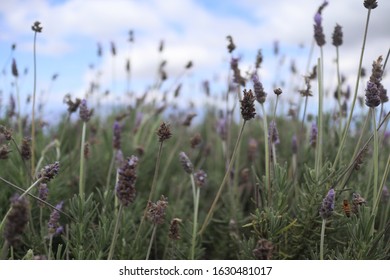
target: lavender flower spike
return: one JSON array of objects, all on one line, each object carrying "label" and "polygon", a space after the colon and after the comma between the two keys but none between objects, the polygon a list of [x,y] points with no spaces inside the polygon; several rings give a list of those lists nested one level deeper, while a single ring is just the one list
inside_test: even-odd
[{"label": "lavender flower spike", "polygon": [[136,193],[135,184],[137,177],[136,173],[136,169],[138,162],[138,158],[135,156],[131,156],[125,161],[121,168],[119,168],[118,173],[119,175],[117,184],[115,188],[117,196],[120,202],[123,206],[127,206],[135,200]]},{"label": "lavender flower spike", "polygon": [[334,189],[332,187],[328,192],[326,196],[323,200],[319,213],[322,219],[326,219],[330,217],[332,214],[334,209],[335,193]]},{"label": "lavender flower spike", "polygon": [[49,236],[52,236],[61,234],[63,232],[63,228],[59,223],[60,215],[59,211],[61,210],[63,205],[63,201],[60,202],[60,203],[56,205],[55,210],[54,208],[50,216],[50,218],[48,224],[48,228]]}]

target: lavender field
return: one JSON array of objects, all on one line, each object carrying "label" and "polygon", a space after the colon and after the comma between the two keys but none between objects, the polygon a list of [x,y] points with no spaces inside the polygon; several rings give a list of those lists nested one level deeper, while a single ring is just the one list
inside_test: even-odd
[{"label": "lavender field", "polygon": [[[137,67],[133,67],[137,45],[137,29],[130,29],[124,41],[130,50],[125,57],[118,55],[118,45],[113,41],[96,44],[91,52],[95,61],[110,61],[112,67],[100,68],[104,64],[87,65],[89,86],[76,93],[66,88],[61,96],[51,94],[64,73],[51,75],[45,94],[40,86],[44,82],[40,69],[39,41],[45,41],[47,24],[38,17],[27,27],[32,54],[30,68],[23,71],[17,53],[19,42],[7,46],[8,53],[0,53],[1,73],[0,96],[0,258],[4,260],[146,260],[257,260],[390,260],[390,140],[387,66],[390,44],[370,46],[370,25],[383,1],[352,1],[356,9],[364,11],[357,41],[359,51],[353,59],[353,74],[343,72],[349,54],[343,51],[346,35],[342,25],[334,21],[332,33],[326,33],[323,24],[330,6],[340,5],[337,1],[318,1],[318,7],[304,17],[310,19],[312,35],[299,48],[301,58],[287,62],[281,51],[283,38],[273,41],[271,51],[264,51],[261,44],[249,64],[236,37],[229,33],[213,39],[225,46],[217,51],[227,57],[226,70],[215,69],[219,75],[197,80],[197,56],[184,58],[179,72],[170,72],[170,61],[164,58],[170,47],[163,35],[152,46],[155,68],[148,74],[152,82],[137,87]],[[75,70],[58,65],[63,72]],[[78,59],[68,55],[69,64]],[[274,64],[272,71],[266,67]]]}]

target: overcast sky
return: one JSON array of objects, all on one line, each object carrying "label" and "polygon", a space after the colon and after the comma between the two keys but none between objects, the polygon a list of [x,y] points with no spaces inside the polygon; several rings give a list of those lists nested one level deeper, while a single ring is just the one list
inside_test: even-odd
[{"label": "overcast sky", "polygon": [[[285,81],[285,99],[291,99],[293,95],[288,75],[291,61],[295,61],[300,75],[304,74],[313,34],[313,16],[323,0],[222,0],[218,1],[196,0],[178,0],[168,1],[154,0],[136,1],[114,0],[110,1],[96,0],[14,0],[0,2],[0,66],[6,70],[6,74],[2,73],[1,84],[3,102],[7,101],[11,90],[10,62],[9,58],[12,43],[16,43],[16,49],[12,55],[16,60],[20,73],[25,68],[29,68],[29,75],[20,78],[21,93],[28,94],[32,93],[33,45],[34,32],[30,29],[34,21],[39,20],[44,30],[37,35],[38,92],[44,92],[51,105],[46,111],[66,109],[62,104],[62,98],[67,92],[82,98],[97,71],[101,71],[101,90],[110,90],[120,96],[126,89],[125,61],[130,57],[131,63],[131,89],[140,95],[156,78],[158,65],[163,58],[167,61],[166,69],[169,79],[165,84],[165,90],[172,86],[190,59],[194,65],[181,79],[183,100],[189,97],[198,104],[203,97],[201,86],[202,80],[210,80],[211,89],[217,93],[225,84],[229,63],[226,35],[231,35],[237,47],[233,55],[241,57],[240,65],[243,72],[253,66],[258,49],[262,49],[265,58],[260,73],[266,91],[272,92],[273,82]],[[331,89],[335,84],[335,49],[331,43],[331,35],[336,22],[343,27],[344,43],[340,48],[341,72],[348,78],[347,82],[354,88],[367,11],[360,0],[331,0],[323,12],[323,24],[327,43],[324,49],[327,87]],[[372,11],[363,66],[370,72],[372,61],[380,55],[385,56],[390,46],[390,1],[378,0],[379,7]],[[110,42],[115,42],[117,52],[114,61],[110,51]],[[277,58],[273,53],[274,41],[279,41],[280,52]],[[97,42],[103,46],[103,58],[97,58]],[[134,31],[134,44],[128,42],[128,30]],[[165,41],[165,50],[158,54],[158,47],[161,40]],[[316,62],[319,52],[316,47],[311,66]],[[51,84],[52,74],[58,74],[57,80]],[[284,62],[279,71],[277,67],[284,57]],[[385,88],[389,87],[389,79],[385,78]],[[95,67],[92,71],[90,65]]]}]

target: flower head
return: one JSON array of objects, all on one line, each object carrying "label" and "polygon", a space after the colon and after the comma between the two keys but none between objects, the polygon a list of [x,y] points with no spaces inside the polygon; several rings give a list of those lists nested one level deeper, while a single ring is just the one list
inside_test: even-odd
[{"label": "flower head", "polygon": [[281,143],[280,142],[279,136],[277,128],[276,123],[273,119],[270,123],[268,133],[268,137],[270,142],[276,145],[277,144]]},{"label": "flower head", "polygon": [[42,31],[42,27],[39,25],[42,24],[38,21],[35,21],[32,27],[32,30],[37,33],[43,32]]},{"label": "flower head", "polygon": [[182,221],[182,220],[178,218],[173,218],[170,224],[168,237],[172,240],[179,240],[181,238],[180,235],[179,230],[179,226]]},{"label": "flower head", "polygon": [[15,59],[13,59],[11,69],[12,74],[16,79],[18,76],[18,72],[17,65]]},{"label": "flower head", "polygon": [[28,200],[24,197],[20,197],[16,195],[11,198],[11,210],[7,217],[4,229],[4,237],[12,246],[16,246],[19,242],[22,234],[28,222],[29,217],[28,212]]},{"label": "flower head", "polygon": [[194,170],[193,165],[189,158],[188,157],[185,153],[186,152],[180,152],[179,155],[179,159],[182,166],[185,172],[189,174],[193,173]]},{"label": "flower head", "polygon": [[322,219],[326,219],[330,217],[332,215],[334,208],[335,195],[335,191],[332,187],[328,192],[325,198],[324,198],[320,208],[319,213]]},{"label": "flower head", "polygon": [[256,247],[252,252],[255,258],[259,260],[268,260],[272,259],[272,255],[274,247],[272,242],[268,240],[264,239],[259,239],[261,240],[258,240]]},{"label": "flower head", "polygon": [[119,174],[117,183],[115,188],[117,196],[120,202],[123,206],[127,206],[135,200],[136,192],[135,185],[137,177],[136,173],[136,169],[138,162],[138,157],[132,156],[127,158],[127,160],[123,162],[122,166],[118,170],[118,174]]},{"label": "flower head", "polygon": [[168,199],[162,195],[160,199],[155,203],[154,203],[150,201],[148,202],[147,211],[147,216],[152,223],[156,225],[163,224],[164,222],[165,216],[165,212],[168,205]]},{"label": "flower head", "polygon": [[377,0],[365,0],[363,4],[365,8],[370,9],[375,9],[378,5]]},{"label": "flower head", "polygon": [[47,165],[43,168],[41,170],[38,174],[38,179],[42,178],[41,183],[47,183],[51,180],[58,174],[59,170],[59,162],[54,162],[56,163]]},{"label": "flower head", "polygon": [[[38,196],[41,200],[46,201],[48,196],[48,188],[46,183],[40,183],[38,189]],[[43,207],[44,205],[45,204],[40,201],[38,201],[38,203],[39,207]]]},{"label": "flower head", "polygon": [[244,96],[242,100],[240,101],[241,103],[241,114],[244,120],[247,121],[255,117],[256,113],[255,110],[254,101],[255,99],[253,95],[252,90],[246,91],[246,89],[244,89]]},{"label": "flower head", "polygon": [[87,122],[88,122],[93,114],[93,109],[91,110],[89,110],[87,106],[87,102],[84,98],[81,102],[79,109],[79,115],[82,121]]},{"label": "flower head", "polygon": [[322,47],[326,43],[325,38],[325,36],[323,32],[322,21],[322,17],[320,13],[318,12],[317,12],[314,17],[314,23],[315,21],[314,28],[314,37],[316,42],[318,46]]},{"label": "flower head", "polygon": [[207,182],[207,173],[204,171],[202,170],[200,170],[194,173],[195,183],[199,188],[200,188],[205,186]]},{"label": "flower head", "polygon": [[334,31],[332,35],[332,44],[337,47],[341,45],[342,45],[343,41],[343,36],[342,27],[340,25],[336,24]]},{"label": "flower head", "polygon": [[314,148],[316,147],[318,131],[318,129],[317,125],[314,121],[312,124],[310,136],[310,145]]},{"label": "flower head", "polygon": [[157,134],[159,138],[159,141],[160,143],[171,138],[172,134],[170,129],[170,125],[163,122],[160,126],[158,130],[157,129]]},{"label": "flower head", "polygon": [[367,84],[367,86],[365,90],[365,104],[369,107],[373,108],[379,106],[381,102],[381,101],[377,84],[370,81],[368,81]]},{"label": "flower head", "polygon": [[115,121],[113,127],[113,148],[117,150],[120,150],[121,148],[121,130],[122,130],[121,126],[118,121]]},{"label": "flower head", "polygon": [[61,234],[63,231],[63,227],[59,225],[60,213],[59,211],[62,209],[63,203],[63,201],[62,200],[59,204],[58,203],[51,213],[48,224],[48,230],[49,236],[53,236]]},{"label": "flower head", "polygon": [[265,102],[267,95],[267,93],[265,93],[262,83],[261,83],[257,74],[255,74],[252,76],[252,80],[254,85],[254,91],[256,98],[257,101],[262,104]]}]

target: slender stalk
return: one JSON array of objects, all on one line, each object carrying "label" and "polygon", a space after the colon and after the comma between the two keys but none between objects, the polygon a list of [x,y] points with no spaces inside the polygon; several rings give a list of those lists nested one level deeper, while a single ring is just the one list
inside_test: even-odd
[{"label": "slender stalk", "polygon": [[263,115],[263,124],[264,140],[265,146],[264,144],[265,150],[265,173],[266,181],[265,183],[268,194],[268,205],[271,205],[272,194],[271,193],[271,188],[270,169],[270,159],[269,150],[268,131],[268,127],[267,116],[264,105],[262,104],[261,104]]},{"label": "slender stalk", "polygon": [[36,67],[37,63],[36,62],[36,42],[37,32],[34,32],[33,56],[34,58],[34,81],[33,90],[32,105],[32,109],[31,138],[31,149],[32,153],[31,160],[31,174],[33,175],[35,172],[35,140],[36,142],[35,135],[35,112],[36,92],[36,84],[37,76],[36,71],[37,73]]},{"label": "slender stalk", "polygon": [[84,198],[85,190],[84,171],[84,167],[85,163],[84,153],[86,133],[86,122],[83,122],[82,133],[81,143],[80,160],[80,165],[79,184],[79,193],[80,197],[83,201]]},{"label": "slender stalk", "polygon": [[[390,154],[389,154],[386,165],[379,188],[379,190],[376,197],[374,197],[375,201],[372,214],[374,216],[376,216],[379,204],[381,197],[382,192],[389,173],[390,167]],[[384,213],[389,213],[387,212],[386,212]]]},{"label": "slender stalk", "polygon": [[155,170],[153,178],[151,190],[149,194],[148,200],[147,200],[143,215],[134,240],[134,244],[136,244],[137,241],[145,219],[148,207],[148,202],[152,200],[156,187],[158,174],[159,170],[160,163],[162,150],[163,142],[160,142],[157,158],[156,163]]},{"label": "slender stalk", "polygon": [[50,235],[49,242],[48,256],[48,260],[51,260],[52,243],[53,239],[53,235]]},{"label": "slender stalk", "polygon": [[369,22],[371,11],[371,9],[368,9],[363,40],[361,53],[359,63],[356,82],[355,87],[354,95],[351,107],[351,109],[343,134],[340,145],[337,152],[333,165],[333,169],[336,166],[340,158],[342,151],[344,148],[345,143],[350,126],[351,123],[354,110],[358,92],[360,77],[361,72],[364,53],[366,41],[368,30]]},{"label": "slender stalk", "polygon": [[156,233],[157,225],[153,225],[153,230],[152,234],[148,248],[147,254],[146,256],[146,260],[150,259],[149,258],[152,246],[153,243],[155,238]]},{"label": "slender stalk", "polygon": [[320,260],[324,260],[324,243],[325,231],[326,223],[326,219],[323,219],[322,222],[321,232],[320,249]]},{"label": "slender stalk", "polygon": [[376,120],[375,108],[369,108],[372,112],[372,117],[374,138],[373,143],[374,148],[373,157],[374,178],[373,193],[373,199],[377,198],[378,192],[378,186],[379,166],[379,148],[378,133],[376,127],[377,127]]},{"label": "slender stalk", "polygon": [[212,217],[215,210],[216,205],[222,193],[223,188],[226,182],[229,177],[231,168],[238,149],[239,143],[241,139],[246,122],[247,121],[244,121],[241,127],[232,155],[227,169],[224,177],[212,204],[210,208],[203,224],[200,230],[199,235],[203,234]]},{"label": "slender stalk", "polygon": [[337,98],[339,109],[338,118],[339,116],[339,129],[340,133],[339,134],[339,138],[341,138],[342,126],[342,113],[341,94],[341,81],[339,57],[339,48],[340,47],[336,46],[336,59],[337,77]]},{"label": "slender stalk", "polygon": [[[197,234],[197,229],[198,215],[199,201],[200,189],[198,186],[196,189],[196,194],[194,194],[194,208],[193,227],[193,232],[192,239],[191,254],[190,259],[193,260],[194,260],[195,256],[196,238]],[[191,175],[191,179],[193,187],[193,190],[195,187],[194,181],[193,177],[194,177],[192,173]]]},{"label": "slender stalk", "polygon": [[322,158],[323,136],[323,65],[322,67],[323,59],[323,49],[322,47],[320,48],[321,52],[321,58],[318,59],[317,69],[318,77],[319,96],[318,117],[318,132],[316,150],[316,158],[315,165],[316,175],[317,181],[318,179],[320,174],[319,174],[322,167]]},{"label": "slender stalk", "polygon": [[108,259],[108,260],[112,260],[114,252],[117,239],[118,230],[119,230],[120,221],[122,216],[123,210],[123,205],[121,204],[119,208],[115,225],[112,241],[109,252]]}]

